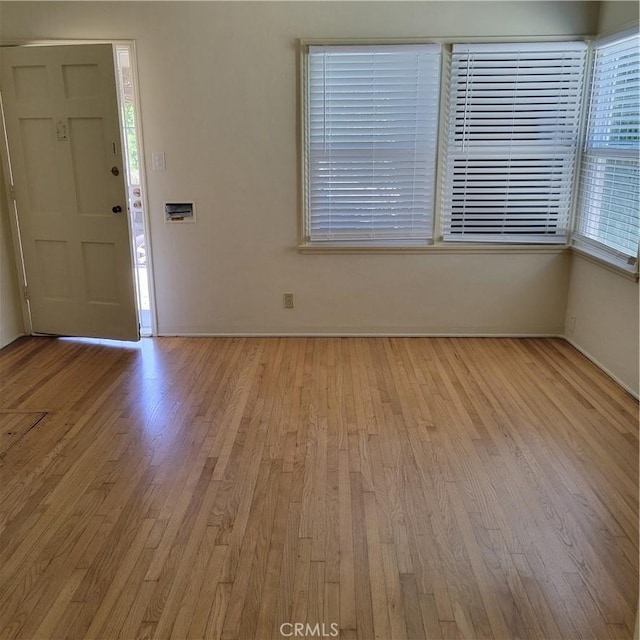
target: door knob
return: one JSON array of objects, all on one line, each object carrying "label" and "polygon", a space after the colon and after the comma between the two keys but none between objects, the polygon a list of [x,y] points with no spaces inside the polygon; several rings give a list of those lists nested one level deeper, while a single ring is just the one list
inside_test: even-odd
[{"label": "door knob", "polygon": [[112,207],[112,212],[114,213],[118,213],[122,212],[122,207],[118,205]]}]

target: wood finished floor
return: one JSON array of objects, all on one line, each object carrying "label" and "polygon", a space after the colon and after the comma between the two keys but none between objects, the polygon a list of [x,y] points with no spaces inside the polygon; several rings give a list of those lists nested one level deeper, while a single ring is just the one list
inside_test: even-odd
[{"label": "wood finished floor", "polygon": [[638,600],[638,407],[636,401],[569,345],[555,339],[147,339],[135,348],[31,337],[0,351],[1,484],[0,559],[0,638],[283,639],[295,629],[282,623],[310,623],[306,631],[333,633],[338,625],[340,639],[461,638],[630,639]]}]

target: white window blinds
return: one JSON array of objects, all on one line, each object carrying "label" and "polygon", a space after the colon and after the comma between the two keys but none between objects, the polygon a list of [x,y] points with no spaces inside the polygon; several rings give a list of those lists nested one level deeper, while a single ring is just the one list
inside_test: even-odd
[{"label": "white window blinds", "polygon": [[442,232],[445,241],[560,243],[566,242],[578,139],[580,113],[585,68],[586,44],[575,42],[545,43],[453,45],[448,99],[445,174],[443,189]]},{"label": "white window blinds", "polygon": [[440,45],[378,45],[374,46],[309,46],[307,60],[305,150],[307,236],[309,242],[423,242],[432,237],[432,219],[439,95]]},{"label": "white window blinds", "polygon": [[586,141],[582,160],[578,215],[574,238],[577,245],[609,256],[613,260],[632,265],[636,263],[638,248],[639,202],[640,102],[640,37],[636,34],[630,37],[596,46]]}]

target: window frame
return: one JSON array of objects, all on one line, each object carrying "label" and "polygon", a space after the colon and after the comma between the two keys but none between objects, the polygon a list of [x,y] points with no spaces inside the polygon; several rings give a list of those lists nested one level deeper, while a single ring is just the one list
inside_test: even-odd
[{"label": "window frame", "polygon": [[[442,86],[444,69],[443,61],[445,53],[443,42],[439,39],[427,38],[378,38],[374,39],[298,39],[299,93],[299,106],[297,110],[299,137],[299,181],[298,248],[299,252],[348,253],[354,252],[358,253],[370,251],[384,253],[409,251],[420,252],[434,245],[437,227],[435,220],[439,190],[438,184],[441,122],[442,112]],[[309,92],[308,55],[310,47],[323,46],[362,46],[392,46],[395,45],[435,45],[440,47],[439,93],[436,97],[437,113],[435,128],[435,139],[432,208],[431,215],[431,235],[428,239],[368,240],[346,240],[312,241],[310,237],[310,208],[308,203],[309,183],[309,143],[308,110]]]},{"label": "window frame", "polygon": [[[450,243],[547,244],[567,246],[571,225],[572,197],[581,142],[582,116],[588,45],[585,41],[567,40],[548,42],[518,40],[508,43],[492,42],[453,44],[450,56],[450,70],[448,78],[446,120],[443,132],[441,226],[443,242]],[[539,85],[544,82],[546,98],[531,97],[527,84],[533,82]],[[539,153],[550,162],[532,161]],[[541,188],[551,190],[549,199],[542,196]],[[511,119],[495,117],[503,112],[510,113]],[[487,81],[493,85],[490,93],[486,88]],[[499,110],[488,110],[488,105]]]},{"label": "window frame", "polygon": [[[298,174],[297,252],[303,254],[525,254],[561,254],[574,252],[626,276],[630,273],[602,260],[598,255],[585,253],[583,249],[574,246],[572,241],[573,231],[575,227],[578,180],[574,176],[568,238],[564,244],[496,243],[490,242],[444,242],[442,235],[441,217],[444,165],[444,134],[446,119],[446,100],[449,78],[449,58],[453,44],[533,42],[585,42],[588,47],[585,77],[585,102],[579,125],[578,157],[575,172],[579,172],[586,125],[588,91],[592,70],[592,52],[595,36],[591,35],[570,36],[478,37],[388,38],[298,38],[297,43],[298,105],[296,111],[297,124]],[[306,129],[306,94],[307,88],[306,65],[306,52],[309,45],[325,45],[372,44],[442,44],[437,147],[436,154],[434,208],[433,215],[433,239],[431,243],[420,246],[386,244],[382,247],[367,243],[342,245],[336,244],[310,244],[306,235],[306,149],[305,145]]]},{"label": "window frame", "polygon": [[640,36],[640,25],[631,27],[592,39],[590,44],[582,121],[582,139],[580,144],[577,174],[575,179],[569,244],[571,252],[620,274],[638,281],[640,260],[640,241],[636,256],[628,256],[605,244],[581,234],[580,230],[581,218],[581,206],[584,188],[583,171],[586,156],[599,157],[606,160],[623,160],[627,157],[631,157],[630,153],[616,153],[616,148],[612,147],[613,153],[607,153],[608,147],[596,147],[590,152],[591,148],[588,143],[590,116],[595,79],[596,51],[598,46],[612,45],[618,42],[634,36]]}]

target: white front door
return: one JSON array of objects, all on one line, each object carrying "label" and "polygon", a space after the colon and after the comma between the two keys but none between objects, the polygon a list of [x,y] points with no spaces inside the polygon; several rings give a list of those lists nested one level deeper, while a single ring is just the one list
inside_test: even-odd
[{"label": "white front door", "polygon": [[3,48],[0,53],[1,71],[0,81],[11,164],[33,333],[138,340],[139,330],[136,310],[124,164],[122,152],[112,46],[108,44]]}]

